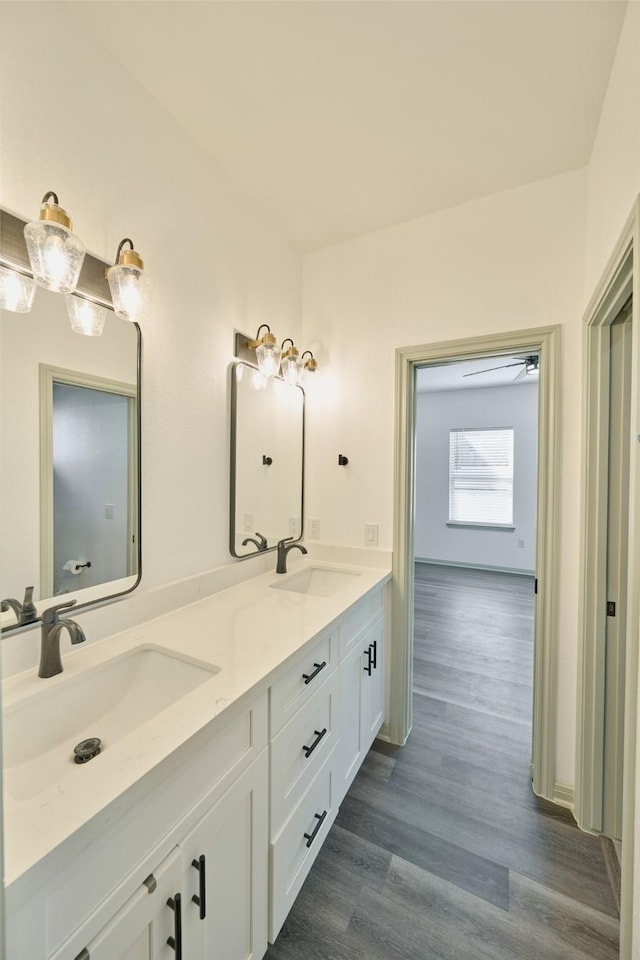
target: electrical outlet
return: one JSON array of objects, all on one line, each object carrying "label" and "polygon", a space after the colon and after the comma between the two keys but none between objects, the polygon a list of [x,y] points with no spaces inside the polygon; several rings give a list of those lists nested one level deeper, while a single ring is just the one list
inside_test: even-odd
[{"label": "electrical outlet", "polygon": [[298,517],[289,517],[289,536],[296,538],[299,536]]},{"label": "electrical outlet", "polygon": [[243,523],[244,531],[249,532],[253,532],[254,524],[254,519],[252,513],[244,513]]},{"label": "electrical outlet", "polygon": [[309,538],[314,539],[319,539],[319,519],[309,519],[308,522]]},{"label": "electrical outlet", "polygon": [[368,546],[378,546],[378,523],[367,523],[365,526],[365,544]]},{"label": "electrical outlet", "polygon": [[523,548],[525,547],[525,543],[524,539],[518,539],[517,542],[517,547],[519,548]]}]

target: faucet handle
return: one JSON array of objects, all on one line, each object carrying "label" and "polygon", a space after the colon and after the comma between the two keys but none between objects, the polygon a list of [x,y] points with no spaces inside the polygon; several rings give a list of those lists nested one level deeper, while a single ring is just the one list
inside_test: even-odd
[{"label": "faucet handle", "polygon": [[41,618],[43,623],[49,625],[55,624],[58,620],[58,612],[62,610],[66,610],[71,608],[76,605],[77,601],[78,600],[74,599],[53,606],[43,611]]}]

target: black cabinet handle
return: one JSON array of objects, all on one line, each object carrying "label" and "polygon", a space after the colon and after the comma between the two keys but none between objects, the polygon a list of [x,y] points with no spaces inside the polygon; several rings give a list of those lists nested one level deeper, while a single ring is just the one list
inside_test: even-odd
[{"label": "black cabinet handle", "polygon": [[364,667],[364,670],[370,677],[372,672],[372,659],[371,646],[369,646],[366,651],[367,663]]},{"label": "black cabinet handle", "polygon": [[175,952],[175,956],[176,960],[182,960],[182,928],[181,905],[181,893],[176,893],[174,897],[167,900],[167,904],[174,912],[174,935],[167,938],[167,943]]},{"label": "black cabinet handle", "polygon": [[314,663],[315,670],[309,675],[305,674],[302,675],[305,685],[309,684],[320,672],[320,671],[326,667],[327,663],[325,660],[321,663]]},{"label": "black cabinet handle", "polygon": [[377,639],[369,646],[373,649],[372,660],[372,665],[373,669],[377,669]]},{"label": "black cabinet handle", "polygon": [[200,858],[192,860],[192,867],[199,872],[199,894],[192,896],[192,902],[199,906],[199,919],[204,920],[206,916],[206,878],[205,855],[200,855]]},{"label": "black cabinet handle", "polygon": [[303,746],[303,750],[305,755],[305,758],[309,758],[318,745],[326,734],[328,729],[325,726],[321,731],[315,730],[314,731],[316,738],[310,746]]},{"label": "black cabinet handle", "polygon": [[326,817],[328,811],[326,810],[321,814],[314,814],[314,816],[318,821],[315,826],[313,830],[310,835],[306,833],[302,836],[307,840],[306,847],[309,848],[312,844]]}]

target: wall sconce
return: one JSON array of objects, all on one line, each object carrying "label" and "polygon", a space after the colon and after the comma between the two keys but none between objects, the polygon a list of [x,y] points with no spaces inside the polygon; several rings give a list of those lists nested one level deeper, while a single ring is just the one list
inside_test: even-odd
[{"label": "wall sconce", "polygon": [[84,246],[72,232],[72,222],[68,215],[59,205],[57,195],[51,191],[44,195],[41,206],[39,220],[28,223],[24,228],[24,235],[32,271],[37,284],[54,292],[69,293],[76,289],[85,253]]},{"label": "wall sconce", "polygon": [[[127,321],[139,323],[144,322],[149,312],[152,284],[150,279],[144,273],[144,264],[141,257],[134,249],[132,239],[124,238],[118,246],[115,265],[109,268],[106,272],[115,312],[119,317]],[[130,249],[123,249],[127,243]]]},{"label": "wall sconce", "polygon": [[8,267],[0,265],[0,308],[14,312],[26,313],[31,310],[35,294],[36,284],[32,278]]},{"label": "wall sconce", "polygon": [[[263,324],[258,328],[256,339],[247,343],[248,349],[255,350],[257,360],[258,368],[263,375],[268,378],[277,375],[280,365],[281,349],[277,344],[275,336],[271,333],[270,328],[267,324]],[[260,338],[260,331],[265,327],[267,332]]]},{"label": "wall sconce", "polygon": [[[301,385],[304,368],[299,353],[291,338],[286,338],[282,343],[281,347],[282,351],[281,368],[282,377],[289,385]],[[284,347],[288,342],[292,345],[285,350]]]},{"label": "wall sconce", "polygon": [[71,327],[74,331],[80,334],[88,336],[100,336],[103,331],[107,313],[106,308],[90,300],[75,294],[69,294],[65,296]]},{"label": "wall sconce", "polygon": [[[315,373],[318,368],[318,364],[310,350],[306,350],[302,355],[303,368],[305,372],[311,373]],[[304,359],[308,354],[310,359],[306,361]]]}]

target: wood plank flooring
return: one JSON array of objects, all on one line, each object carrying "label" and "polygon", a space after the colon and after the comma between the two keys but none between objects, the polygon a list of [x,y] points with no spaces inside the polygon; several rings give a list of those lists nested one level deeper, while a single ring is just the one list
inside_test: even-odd
[{"label": "wood plank flooring", "polygon": [[531,579],[512,575],[417,564],[413,732],[403,749],[376,741],[342,805],[338,817],[267,960],[615,960],[618,956],[618,918],[599,839],[579,832],[569,813],[534,797],[529,778],[530,757],[533,599]]}]

